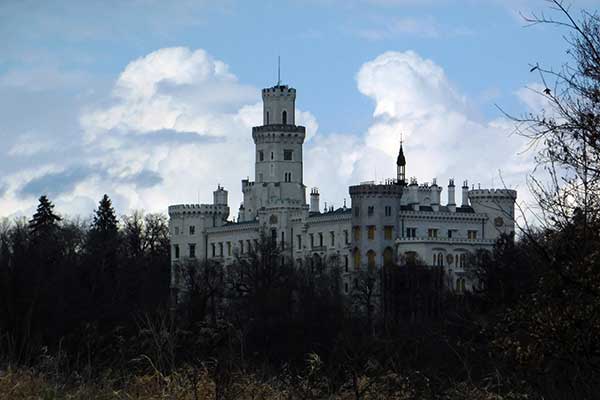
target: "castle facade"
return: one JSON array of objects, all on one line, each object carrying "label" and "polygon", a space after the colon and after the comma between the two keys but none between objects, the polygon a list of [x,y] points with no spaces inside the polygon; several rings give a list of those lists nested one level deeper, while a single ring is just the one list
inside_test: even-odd
[{"label": "castle facade", "polygon": [[[509,189],[469,189],[467,181],[462,183],[460,204],[456,203],[455,182],[450,178],[447,188],[446,204],[442,204],[441,193],[443,189],[437,182],[419,184],[415,178],[406,179],[406,160],[401,143],[398,156],[396,178],[380,183],[365,182],[349,187],[350,207],[320,209],[318,188],[309,190],[310,204],[306,203],[306,187],[303,182],[303,147],[306,127],[295,125],[295,109],[296,89],[279,84],[262,90],[263,108],[263,125],[252,128],[252,135],[255,145],[255,180],[243,179],[241,183],[243,202],[239,208],[236,223],[229,220],[228,192],[219,185],[214,192],[214,204],[184,204],[168,206],[172,265],[186,259],[217,260],[225,264],[232,263],[236,257],[243,257],[264,231],[281,246],[282,255],[301,265],[306,259],[319,260],[332,256],[338,256],[342,270],[342,287],[345,294],[351,291],[357,271],[369,268],[379,268],[387,264],[404,265],[415,262],[446,269],[448,289],[459,292],[472,289],[476,282],[469,279],[464,268],[468,254],[481,249],[491,250],[499,235],[514,232],[514,208],[517,192]],[[171,287],[176,290],[181,284],[172,268]]]}]

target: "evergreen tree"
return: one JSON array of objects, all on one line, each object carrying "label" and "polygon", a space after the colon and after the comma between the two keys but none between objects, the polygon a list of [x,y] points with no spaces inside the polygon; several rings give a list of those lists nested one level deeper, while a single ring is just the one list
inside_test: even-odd
[{"label": "evergreen tree", "polygon": [[54,206],[51,201],[49,201],[46,195],[42,195],[39,199],[39,203],[36,212],[33,216],[32,220],[29,221],[29,229],[33,239],[38,241],[48,239],[58,231],[58,223],[62,219],[53,212]]},{"label": "evergreen tree", "polygon": [[104,194],[94,215],[90,231],[89,244],[96,248],[93,250],[98,250],[98,246],[105,249],[107,245],[109,245],[114,248],[118,239],[118,223],[116,215],[110,199],[106,194]]}]

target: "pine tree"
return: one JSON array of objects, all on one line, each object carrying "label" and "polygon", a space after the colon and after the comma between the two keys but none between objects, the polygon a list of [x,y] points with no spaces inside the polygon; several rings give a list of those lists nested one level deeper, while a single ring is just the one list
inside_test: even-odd
[{"label": "pine tree", "polygon": [[29,229],[34,241],[49,240],[57,231],[59,227],[58,223],[62,219],[53,212],[54,206],[51,201],[49,201],[46,195],[42,195],[39,199],[39,203],[36,212],[33,216],[32,220],[29,221]]},{"label": "pine tree", "polygon": [[118,223],[112,203],[109,197],[105,193],[103,197],[100,201],[98,208],[95,213],[90,231],[90,238],[91,242],[102,247],[106,245],[115,245],[118,238]]}]

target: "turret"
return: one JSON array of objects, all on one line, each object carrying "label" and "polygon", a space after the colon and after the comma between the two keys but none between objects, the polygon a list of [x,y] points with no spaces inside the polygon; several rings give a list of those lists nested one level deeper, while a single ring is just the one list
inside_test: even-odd
[{"label": "turret", "polygon": [[469,189],[468,185],[468,181],[465,180],[463,183],[462,190],[462,202],[461,206],[466,207],[464,206],[469,206],[469,198],[468,193]]},{"label": "turret", "polygon": [[275,86],[270,88],[266,88],[262,90],[263,107],[263,125],[269,125],[279,124],[286,125],[295,125],[295,108],[296,90],[285,85],[279,83]]},{"label": "turret", "polygon": [[447,206],[450,212],[454,212],[456,211],[455,192],[455,188],[454,179],[451,178],[449,181],[448,188],[448,201]]},{"label": "turret", "polygon": [[227,206],[228,202],[228,191],[219,185],[218,185],[217,189],[213,192],[213,204],[216,205],[222,205]]},{"label": "turret", "polygon": [[315,187],[311,189],[310,198],[310,207],[309,211],[312,212],[319,212],[319,200],[320,196],[319,193],[318,188]]}]

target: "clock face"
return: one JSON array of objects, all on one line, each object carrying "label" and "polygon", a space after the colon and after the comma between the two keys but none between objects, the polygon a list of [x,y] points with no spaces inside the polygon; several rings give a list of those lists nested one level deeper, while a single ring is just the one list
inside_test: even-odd
[{"label": "clock face", "polygon": [[499,217],[495,218],[494,222],[496,227],[500,227],[504,225],[504,222],[502,217]]}]

